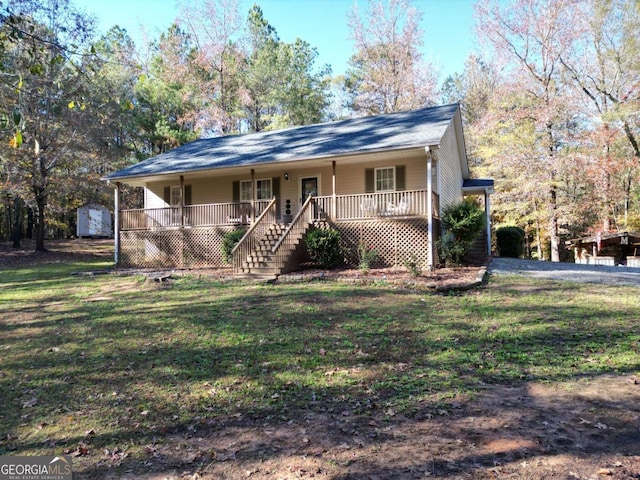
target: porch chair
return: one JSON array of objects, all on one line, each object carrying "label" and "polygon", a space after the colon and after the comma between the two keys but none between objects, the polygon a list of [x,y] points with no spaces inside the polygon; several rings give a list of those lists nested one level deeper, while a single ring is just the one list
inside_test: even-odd
[{"label": "porch chair", "polygon": [[388,202],[386,210],[388,214],[393,215],[407,215],[409,212],[409,201],[405,198],[407,197],[402,197],[397,206],[392,202]]},{"label": "porch chair", "polygon": [[365,216],[374,216],[377,211],[377,202],[375,198],[371,197],[366,197],[361,200],[360,209],[364,217]]}]

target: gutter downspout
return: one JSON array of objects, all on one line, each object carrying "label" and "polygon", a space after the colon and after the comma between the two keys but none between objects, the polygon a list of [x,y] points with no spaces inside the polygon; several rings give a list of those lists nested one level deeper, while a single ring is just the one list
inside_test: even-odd
[{"label": "gutter downspout", "polygon": [[427,205],[428,227],[427,261],[427,271],[434,271],[434,259],[433,225],[433,206],[432,197],[433,193],[432,176],[432,167],[433,161],[432,154],[432,150],[430,146],[426,146],[425,151],[427,158]]}]

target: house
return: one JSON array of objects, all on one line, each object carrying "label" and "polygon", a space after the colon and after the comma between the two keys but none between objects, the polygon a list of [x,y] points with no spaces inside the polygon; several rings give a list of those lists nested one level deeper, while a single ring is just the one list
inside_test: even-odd
[{"label": "house", "polygon": [[[348,262],[355,264],[357,247],[362,242],[376,248],[380,265],[400,265],[412,254],[430,270],[436,263],[435,240],[439,233],[439,215],[444,206],[461,200],[466,195],[483,195],[486,212],[490,212],[490,195],[493,191],[493,179],[470,179],[459,105],[453,104],[411,111],[242,135],[200,139],[111,174],[104,178],[115,186],[116,263],[122,266],[222,267],[221,244],[226,233],[237,228],[246,228],[246,234],[233,251],[235,272],[278,274],[294,270],[303,257],[302,239],[309,229],[330,225],[340,231]],[[119,210],[120,189],[123,184],[144,188],[144,209]],[[490,254],[490,222],[487,214],[487,247]]]}]

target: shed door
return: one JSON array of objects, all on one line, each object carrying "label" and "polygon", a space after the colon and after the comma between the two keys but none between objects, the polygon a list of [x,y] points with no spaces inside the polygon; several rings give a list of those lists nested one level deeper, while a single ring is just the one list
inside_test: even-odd
[{"label": "shed door", "polygon": [[88,234],[92,236],[98,236],[102,234],[102,211],[98,209],[89,209],[88,216]]}]

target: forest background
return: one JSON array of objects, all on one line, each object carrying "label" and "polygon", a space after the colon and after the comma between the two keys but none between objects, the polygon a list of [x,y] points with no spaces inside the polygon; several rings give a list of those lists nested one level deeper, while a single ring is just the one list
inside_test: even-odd
[{"label": "forest background", "polygon": [[[437,65],[422,57],[421,4],[407,0],[370,0],[363,9],[354,7],[346,19],[353,49],[345,75],[333,75],[330,65],[317,65],[318,50],[303,38],[284,43],[257,3],[244,13],[236,0],[182,0],[178,22],[138,49],[127,31],[117,26],[97,37],[94,19],[67,0],[0,0],[0,240],[12,240],[18,247],[22,238],[35,238],[36,250],[45,250],[45,239],[75,235],[76,207],[91,201],[113,207],[113,188],[100,179],[103,175],[200,137],[243,133],[421,108],[442,103],[461,102],[469,160],[474,176],[494,178],[493,224],[521,226],[528,233],[533,258],[560,260],[562,240],[597,231],[640,231],[640,143],[640,3],[634,0],[479,0],[475,7],[475,40],[483,53],[468,55],[464,69],[440,81]],[[124,207],[141,207],[141,192],[132,189],[125,194]]]}]

